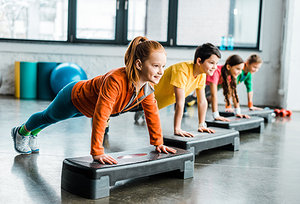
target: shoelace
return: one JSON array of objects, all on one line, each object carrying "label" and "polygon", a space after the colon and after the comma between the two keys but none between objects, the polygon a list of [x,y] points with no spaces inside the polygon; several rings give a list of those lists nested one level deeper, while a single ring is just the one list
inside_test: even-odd
[{"label": "shoelace", "polygon": [[29,140],[29,137],[27,136],[22,136],[22,139],[21,140],[23,144]]}]

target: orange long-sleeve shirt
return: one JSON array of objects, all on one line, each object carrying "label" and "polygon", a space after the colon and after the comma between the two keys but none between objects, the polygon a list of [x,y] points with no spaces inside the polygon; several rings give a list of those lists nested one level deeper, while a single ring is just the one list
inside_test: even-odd
[{"label": "orange long-sleeve shirt", "polygon": [[155,145],[159,145],[163,144],[162,132],[161,127],[157,103],[154,97],[154,90],[151,85],[147,83],[140,91],[137,97],[135,97],[135,89],[129,89],[129,84],[124,67],[122,68],[114,69],[104,75],[98,76],[90,80],[80,81],[73,87],[71,99],[75,107],[83,114],[88,117],[92,117],[93,118],[91,142],[91,155],[99,155],[104,154],[103,142],[103,138],[108,119],[111,115],[123,113],[140,103],[142,103],[150,137],[150,144]]}]

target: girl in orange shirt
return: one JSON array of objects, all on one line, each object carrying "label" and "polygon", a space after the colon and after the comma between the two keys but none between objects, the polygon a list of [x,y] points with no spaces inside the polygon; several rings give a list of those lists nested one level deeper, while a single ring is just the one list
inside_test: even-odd
[{"label": "girl in orange shirt", "polygon": [[27,154],[40,151],[37,144],[37,135],[41,130],[50,125],[59,121],[74,117],[85,116],[93,118],[91,142],[91,154],[94,159],[104,164],[116,164],[117,162],[114,158],[104,153],[104,149],[102,145],[106,125],[110,116],[115,116],[128,111],[141,103],[144,109],[150,138],[150,143],[156,146],[156,151],[166,153],[170,152],[175,154],[176,150],[163,145],[163,139],[157,104],[154,95],[153,84],[157,84],[163,74],[166,61],[166,54],[162,45],[155,41],[148,40],[147,38],[139,36],[132,40],[125,54],[125,67],[114,69],[103,75],[88,80],[76,82],[72,82],[63,88],[49,106],[44,111],[33,114],[22,126],[12,128],[12,134],[15,150],[20,153]]}]

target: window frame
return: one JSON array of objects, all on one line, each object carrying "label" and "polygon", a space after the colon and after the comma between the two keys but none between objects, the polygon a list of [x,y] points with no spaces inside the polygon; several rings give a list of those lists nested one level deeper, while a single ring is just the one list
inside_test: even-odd
[{"label": "window frame", "polygon": [[[54,40],[44,40],[22,39],[4,38],[0,38],[0,42],[6,41],[7,42],[34,42],[39,43],[78,44],[101,44],[122,45],[126,45],[130,42],[127,40],[128,26],[128,0],[115,0],[117,6],[116,15],[115,40],[95,39],[90,39],[76,38],[76,34],[77,0],[68,0],[68,21],[67,36],[67,40],[63,41]],[[168,11],[168,20],[167,37],[167,41],[163,42],[159,42],[166,47],[189,48],[194,48],[198,46],[190,45],[177,45],[177,32],[178,10],[178,0],[169,0]],[[258,21],[257,42],[255,47],[249,47],[235,46],[233,50],[259,50],[260,46],[262,17],[262,12],[263,0],[259,0],[259,12]],[[231,4],[232,2],[235,0],[231,0]],[[231,26],[229,22],[229,27]],[[231,11],[231,15],[233,15]],[[232,18],[232,16],[229,17]]]}]

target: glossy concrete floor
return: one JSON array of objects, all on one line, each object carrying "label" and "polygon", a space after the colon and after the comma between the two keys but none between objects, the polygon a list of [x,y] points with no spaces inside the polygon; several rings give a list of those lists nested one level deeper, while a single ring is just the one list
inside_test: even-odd
[{"label": "glossy concrete floor", "polygon": [[[119,182],[116,186],[111,188],[111,196],[97,200],[89,200],[71,194],[61,189],[60,185],[62,164],[63,159],[67,157],[88,156],[90,148],[90,135],[91,129],[90,120],[84,117],[61,122],[45,129],[39,136],[40,154],[20,155],[15,152],[10,134],[11,128],[23,122],[34,112],[42,110],[50,103],[46,101],[22,100],[1,96],[0,101],[0,126],[1,130],[0,143],[0,203],[148,203],[260,203],[300,203],[300,113],[294,113],[290,120],[278,119],[271,123],[266,125],[264,133],[259,134],[250,132],[241,134],[240,151],[234,152],[221,148],[205,151],[196,156],[194,178],[185,180],[159,175]],[[111,119],[110,126],[110,132],[105,141],[106,152],[122,151],[149,145],[147,130],[144,123],[134,124],[133,113],[128,113]],[[168,107],[160,111],[164,133],[172,132],[173,107]],[[197,114],[195,107],[190,107],[186,116],[183,120],[183,128],[190,131],[197,126]]]}]

